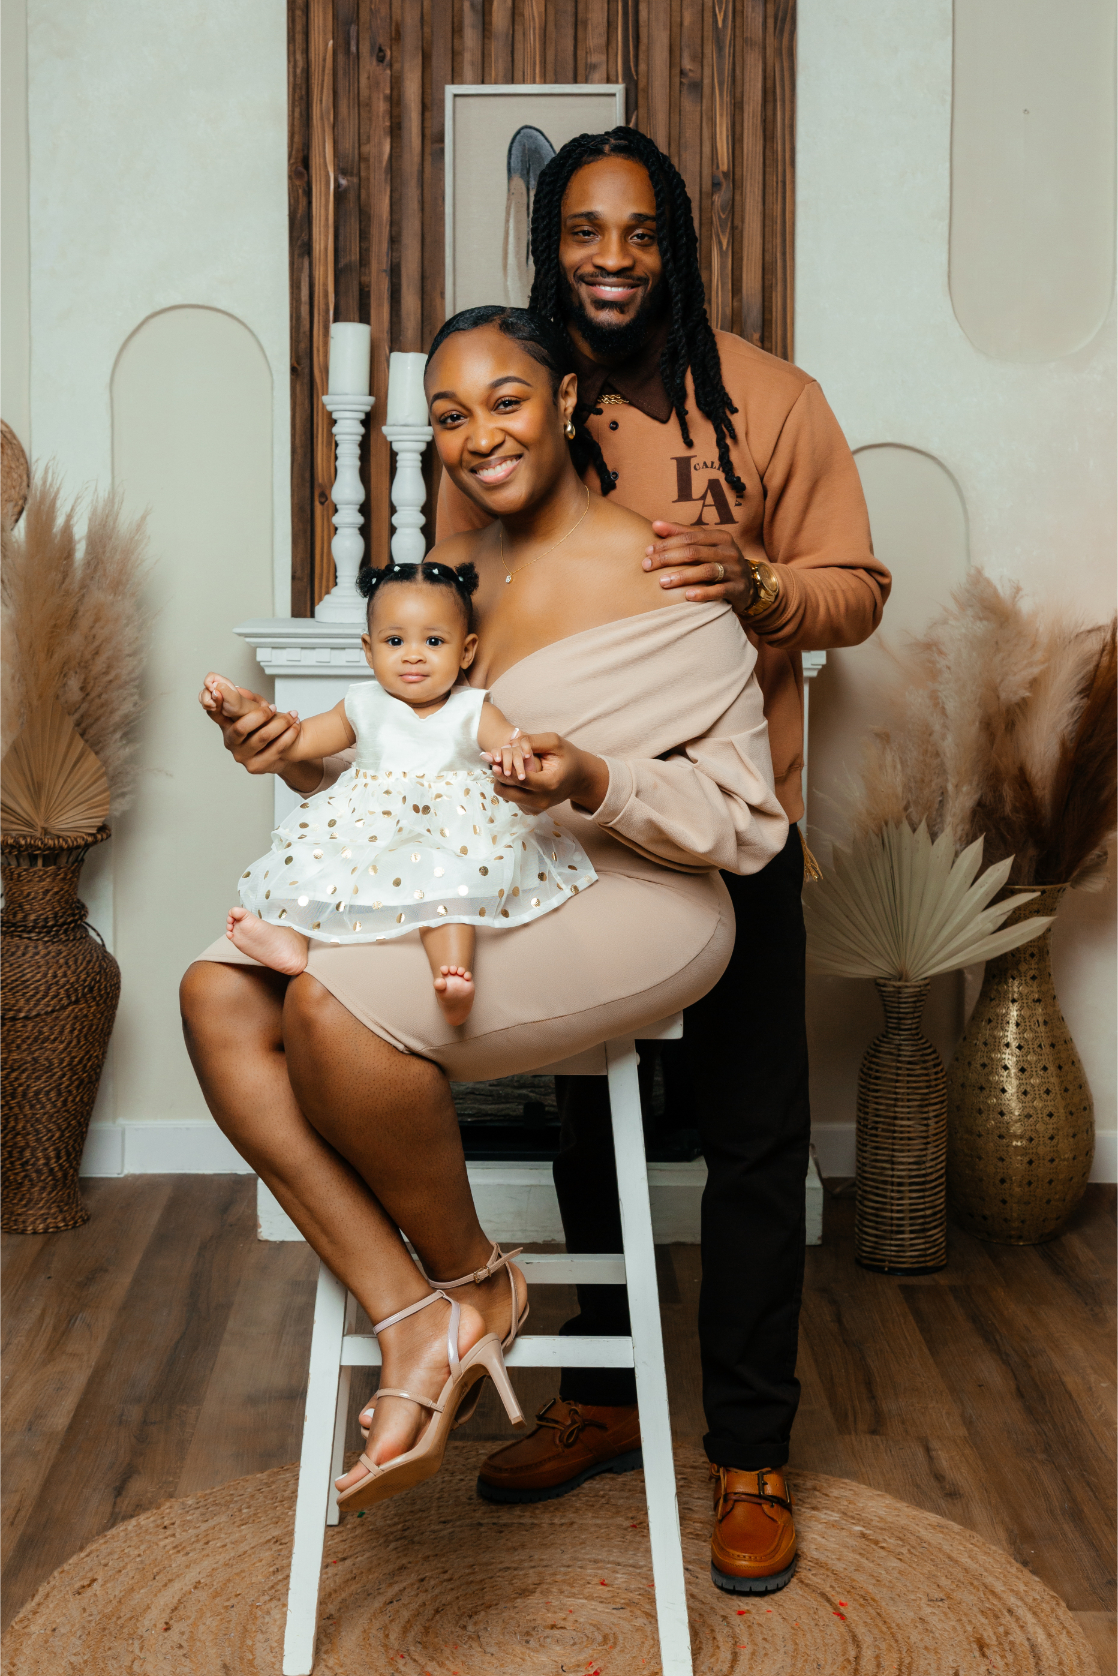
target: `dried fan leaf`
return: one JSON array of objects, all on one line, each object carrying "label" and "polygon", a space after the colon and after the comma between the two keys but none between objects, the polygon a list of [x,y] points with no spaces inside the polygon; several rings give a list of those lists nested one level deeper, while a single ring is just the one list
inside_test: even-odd
[{"label": "dried fan leaf", "polygon": [[1034,937],[1053,923],[1051,918],[1034,918],[1007,929],[998,930],[1009,913],[1036,892],[988,907],[991,899],[1004,885],[1012,864],[1011,856],[980,876],[982,839],[975,841],[956,859],[950,828],[932,844],[924,822],[915,832],[905,821],[887,824],[880,833],[858,836],[848,851],[836,847],[832,866],[804,897],[810,964],[817,973],[852,977],[879,977],[916,981],[996,956]]},{"label": "dried fan leaf", "polygon": [[31,717],[0,762],[0,824],[5,835],[69,835],[95,832],[108,818],[111,790],[99,760],[81,738],[67,713],[58,704],[51,704]]}]

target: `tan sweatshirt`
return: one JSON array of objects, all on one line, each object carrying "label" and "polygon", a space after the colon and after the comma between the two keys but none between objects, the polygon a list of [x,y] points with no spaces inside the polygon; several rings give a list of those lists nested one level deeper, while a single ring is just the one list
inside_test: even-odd
[{"label": "tan sweatshirt", "polygon": [[[738,439],[729,446],[736,472],[747,488],[743,499],[730,488],[719,469],[713,428],[696,407],[690,373],[687,380],[687,414],[694,447],[686,449],[674,414],[665,424],[633,405],[604,405],[593,409],[587,422],[617,480],[616,500],[650,520],[662,519],[683,525],[732,525],[734,537],[746,556],[780,566],[780,596],[768,613],[748,621],[747,633],[758,649],[757,674],[764,698],[778,798],[791,822],[803,815],[800,778],[803,762],[803,689],[800,652],[858,644],[876,629],[891,583],[889,572],[873,555],[867,511],[853,456],[818,384],[799,369],[728,333],[716,334],[725,386],[739,411],[732,417]],[[486,524],[487,518],[443,474],[437,512],[436,539]],[[585,480],[597,489],[597,475],[591,468]]]}]

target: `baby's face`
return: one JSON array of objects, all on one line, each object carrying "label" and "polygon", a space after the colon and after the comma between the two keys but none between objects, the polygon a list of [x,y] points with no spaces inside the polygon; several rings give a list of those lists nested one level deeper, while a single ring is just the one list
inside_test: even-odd
[{"label": "baby's face", "polygon": [[419,583],[391,583],[380,587],[375,594],[368,632],[361,638],[366,657],[380,685],[391,695],[412,706],[421,707],[446,696],[462,671],[472,662],[477,646],[477,635],[467,634],[464,615],[451,589]]}]

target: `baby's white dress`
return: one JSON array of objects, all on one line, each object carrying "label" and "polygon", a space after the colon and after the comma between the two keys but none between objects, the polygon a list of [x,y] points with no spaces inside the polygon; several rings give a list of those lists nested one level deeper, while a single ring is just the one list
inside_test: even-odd
[{"label": "baby's white dress", "polygon": [[583,848],[546,816],[529,816],[496,793],[488,765],[482,761],[477,736],[486,690],[456,686],[444,706],[425,720],[371,679],[348,688],[345,713],[356,735],[357,753],[353,766],[328,790],[304,800],[273,833],[272,849],[241,876],[239,891],[242,904],[268,922],[288,925],[311,938],[335,944],[380,942],[426,926],[450,923],[505,927],[539,917],[595,882],[596,874]]}]

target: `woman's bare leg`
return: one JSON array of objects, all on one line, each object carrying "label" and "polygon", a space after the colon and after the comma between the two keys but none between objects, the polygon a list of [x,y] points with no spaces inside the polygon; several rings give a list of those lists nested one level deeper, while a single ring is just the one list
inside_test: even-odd
[{"label": "woman's bare leg", "polygon": [[[300,1103],[316,1130],[368,1181],[376,1181],[379,1202],[416,1249],[426,1274],[434,1279],[453,1279],[485,1265],[493,1246],[477,1220],[448,1079],[434,1062],[400,1053],[367,1029],[317,981],[305,975],[289,986],[285,1008],[289,1076]],[[501,1271],[483,1284],[455,1290],[464,1311],[475,1308],[484,1318],[486,1330],[504,1338],[509,1331],[511,1302],[508,1280]],[[528,1296],[523,1274],[515,1272],[518,1316]],[[378,1418],[369,1439],[378,1437],[382,1420]],[[385,1369],[381,1383],[395,1384]],[[376,1088],[375,1121],[370,1090]]]},{"label": "woman's bare leg", "polygon": [[420,937],[432,972],[437,1001],[448,1022],[454,1026],[464,1023],[472,1008],[475,992],[472,970],[476,938],[473,927],[459,924],[421,928]]},{"label": "woman's bare leg", "polygon": [[[376,1321],[418,1300],[430,1291],[399,1238],[397,1227],[404,1226],[431,1274],[456,1275],[484,1262],[490,1248],[476,1222],[446,1081],[430,1063],[401,1054],[363,1027],[312,978],[288,981],[266,970],[197,961],[183,978],[181,997],[187,1045],[210,1110],[238,1150],[261,1176],[315,1250]],[[446,1305],[438,1305],[385,1331],[383,1382],[436,1395],[447,1375],[445,1344]],[[333,1098],[342,1101],[340,1132],[379,1131],[382,1109],[387,1115],[385,1144],[347,1162],[332,1134],[325,1138],[299,1106],[288,1074],[285,1029],[306,1082],[330,1086],[313,1105],[326,1114]],[[389,1460],[411,1444],[423,1420],[415,1406],[387,1402],[369,1445],[375,1460]],[[460,1345],[464,1351],[487,1330],[504,1332],[494,1300],[486,1310],[464,1306]],[[405,1135],[429,1129],[452,1141],[450,1148],[416,1149],[409,1163],[391,1159],[392,1137]],[[407,1186],[389,1215],[368,1185],[362,1162],[374,1180],[381,1163],[387,1165],[394,1198],[396,1176]],[[442,1079],[442,1094],[433,1125],[421,1108]],[[440,1173],[450,1163],[449,1183]]]}]

